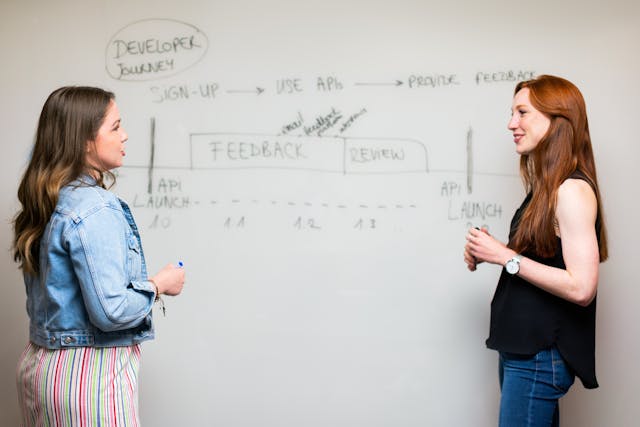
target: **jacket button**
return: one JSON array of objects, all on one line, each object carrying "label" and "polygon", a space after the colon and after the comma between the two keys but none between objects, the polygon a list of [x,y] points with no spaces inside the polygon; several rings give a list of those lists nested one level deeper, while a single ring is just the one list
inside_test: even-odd
[{"label": "jacket button", "polygon": [[68,337],[65,337],[64,342],[67,344],[73,343],[76,340],[72,337],[70,336],[66,336]]}]

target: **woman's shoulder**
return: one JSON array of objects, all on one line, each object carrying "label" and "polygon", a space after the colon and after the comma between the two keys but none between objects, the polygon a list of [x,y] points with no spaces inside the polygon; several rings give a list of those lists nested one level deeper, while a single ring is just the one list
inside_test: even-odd
[{"label": "woman's shoulder", "polygon": [[576,212],[586,212],[591,213],[597,209],[597,202],[595,192],[589,183],[585,180],[581,178],[568,178],[559,186],[557,196],[557,208],[558,214],[564,213],[573,215]]},{"label": "woman's shoulder", "polygon": [[119,209],[120,207],[117,196],[111,192],[97,185],[90,185],[76,181],[67,185],[61,189],[56,210],[59,213],[72,216],[81,219],[98,210],[109,207]]},{"label": "woman's shoulder", "polygon": [[592,195],[595,199],[595,194],[589,182],[580,176],[571,176],[562,182],[558,189],[558,197],[564,196],[573,197],[587,196]]}]

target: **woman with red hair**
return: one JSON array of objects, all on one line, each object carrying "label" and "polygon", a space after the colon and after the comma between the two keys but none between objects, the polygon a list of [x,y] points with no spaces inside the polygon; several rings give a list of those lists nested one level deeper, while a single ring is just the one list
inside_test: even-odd
[{"label": "woman with red hair", "polygon": [[555,76],[543,75],[516,85],[508,128],[512,133],[516,151],[520,156],[520,169],[527,195],[511,222],[509,241],[506,245],[489,235],[486,230],[470,229],[467,238],[463,259],[472,272],[480,262],[504,265],[491,306],[490,332],[486,346],[499,352],[499,376],[501,389],[500,426],[559,426],[558,400],[568,391],[576,375],[586,388],[598,388],[595,372],[595,318],[599,263],[607,259],[607,240],[584,99],[577,87],[567,80]]}]

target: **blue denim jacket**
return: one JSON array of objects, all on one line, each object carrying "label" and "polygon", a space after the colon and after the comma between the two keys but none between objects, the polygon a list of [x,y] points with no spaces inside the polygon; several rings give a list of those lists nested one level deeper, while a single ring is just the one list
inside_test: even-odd
[{"label": "blue denim jacket", "polygon": [[128,205],[112,193],[96,185],[92,178],[83,178],[61,189],[58,202],[40,242],[40,275],[24,275],[27,297],[27,310],[30,320],[30,340],[37,345],[53,349],[75,346],[126,346],[154,338],[151,313],[156,289],[147,279],[147,271],[138,230]]}]

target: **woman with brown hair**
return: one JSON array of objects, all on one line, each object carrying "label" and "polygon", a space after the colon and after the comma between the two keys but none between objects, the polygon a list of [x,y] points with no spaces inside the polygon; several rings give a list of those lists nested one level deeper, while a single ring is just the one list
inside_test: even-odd
[{"label": "woman with brown hair", "polygon": [[18,190],[21,207],[14,221],[13,254],[23,272],[29,319],[29,342],[19,361],[17,372],[18,397],[24,426],[139,425],[137,379],[140,353],[139,344],[154,337],[151,312],[154,302],[161,294],[179,295],[184,285],[184,270],[169,264],[152,277],[148,277],[138,229],[128,205],[107,189],[106,181],[115,180],[111,170],[121,166],[128,137],[121,123],[120,115],[112,93],[94,87],[64,87],[52,92],[43,106],[30,159]]},{"label": "woman with brown hair", "polygon": [[469,229],[463,258],[470,271],[474,271],[480,262],[504,265],[491,306],[490,332],[486,345],[500,354],[499,375],[501,389],[500,426],[557,426],[559,422],[558,399],[566,393],[577,375],[587,389],[598,387],[595,372],[595,321],[599,263],[607,259],[607,241],[584,100],[578,88],[567,80],[555,76],[543,75],[516,85],[508,128],[512,133],[516,151],[520,156],[520,169],[527,195],[511,222],[509,241],[506,245],[489,235],[485,230]]}]

